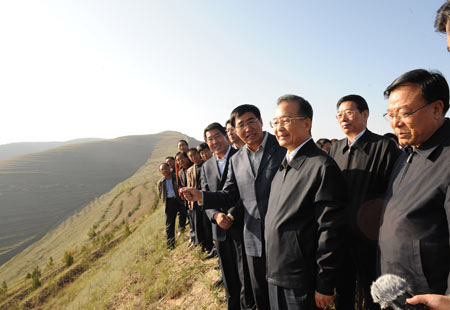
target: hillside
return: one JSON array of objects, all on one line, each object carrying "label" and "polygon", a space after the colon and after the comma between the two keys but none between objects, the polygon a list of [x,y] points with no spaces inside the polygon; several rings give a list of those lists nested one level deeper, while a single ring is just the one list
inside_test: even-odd
[{"label": "hillside", "polygon": [[[175,153],[175,144],[181,135],[177,133],[166,133],[164,138],[155,143],[151,156],[146,162],[133,176],[117,185],[109,192],[99,197],[87,205],[79,212],[65,221],[61,225],[5,264],[0,267],[0,282],[6,281],[8,288],[6,293],[0,299],[0,309],[225,309],[223,288],[214,288],[213,284],[220,274],[214,268],[217,264],[217,259],[205,261],[199,249],[187,247],[187,235],[177,238],[177,248],[173,251],[165,250],[164,211],[155,194],[155,183],[159,177],[158,166],[167,154]],[[41,272],[40,281],[43,285],[31,291],[32,280],[26,280],[25,275],[37,266]],[[73,255],[74,263],[69,267],[65,267],[62,260],[67,250]]]},{"label": "hillside", "polygon": [[133,175],[139,167],[143,165],[152,153],[154,147],[157,143],[173,136],[182,137],[186,136],[173,132],[165,132],[160,134],[122,137],[117,139],[105,140],[68,145],[37,153],[29,154],[7,160],[0,161],[0,262],[2,264],[34,242],[82,207],[102,194],[108,191],[120,182]]},{"label": "hillside", "polygon": [[102,140],[98,138],[85,138],[83,139],[78,139],[66,141],[50,142],[24,142],[12,143],[0,145],[0,160],[2,160],[20,156],[23,155],[32,153],[39,152],[66,145],[97,141]]}]

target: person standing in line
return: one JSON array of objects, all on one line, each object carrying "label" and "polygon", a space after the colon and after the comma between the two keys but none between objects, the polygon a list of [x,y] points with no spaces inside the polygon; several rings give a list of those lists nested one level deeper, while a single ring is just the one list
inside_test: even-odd
[{"label": "person standing in line", "polygon": [[234,128],[231,123],[231,120],[227,120],[226,123],[226,129],[228,140],[229,140],[231,145],[236,149],[239,149],[244,146],[245,143],[242,141],[236,133]]},{"label": "person standing in line", "polygon": [[239,106],[232,111],[230,119],[238,135],[246,144],[231,158],[227,178],[222,190],[217,192],[201,191],[191,188],[180,189],[189,200],[202,201],[204,208],[219,208],[226,209],[237,205],[240,199],[244,210],[244,244],[254,298],[258,309],[270,309],[270,305],[266,272],[266,256],[264,240],[264,220],[266,214],[272,179],[279,167],[286,153],[286,149],[281,147],[273,135],[262,130],[263,123],[259,109],[255,106],[246,104]]},{"label": "person standing in line", "polygon": [[[176,170],[177,184],[179,189],[187,185],[187,181],[186,172],[188,168],[192,165],[188,158],[187,153],[180,151],[175,155],[176,165]],[[179,234],[184,233],[187,220],[187,210],[188,208],[187,201],[183,201],[183,203],[179,210],[179,224],[178,222],[179,230]]]},{"label": "person standing in line", "polygon": [[[228,210],[218,207],[209,209],[205,211],[213,224],[213,236],[216,241],[216,245],[226,293],[228,309],[251,309],[252,305],[248,305],[248,302],[245,297],[244,271],[242,235],[243,224],[242,217],[242,209],[237,209],[238,212],[233,212],[233,215],[229,214]],[[222,189],[229,171],[228,167],[231,159],[237,151],[229,145],[224,127],[218,123],[212,123],[205,128],[204,133],[205,140],[214,154],[212,158],[202,165],[201,180],[201,188],[205,191],[217,191]]]},{"label": "person standing in line", "polygon": [[176,216],[180,206],[182,202],[181,201],[178,193],[178,189],[176,181],[175,174],[171,172],[168,164],[162,163],[159,168],[161,173],[163,176],[158,182],[158,189],[159,197],[165,205],[165,209],[166,223],[165,228],[167,240],[167,248],[172,250],[175,246],[175,226]]},{"label": "person standing in line", "polygon": [[341,259],[345,218],[345,207],[347,203],[347,191],[343,174],[333,159],[317,147],[311,136],[313,109],[307,100],[295,95],[286,95],[278,98],[276,113],[270,124],[280,145],[287,149],[287,154],[273,179],[265,222],[265,233],[267,260],[267,272],[271,309],[280,310],[284,309],[313,310],[316,306],[322,308],[332,305],[338,266]]},{"label": "person standing in line", "polygon": [[208,159],[212,157],[212,154],[210,150],[208,145],[205,143],[201,143],[198,147],[197,145],[197,149],[200,154],[201,157],[203,161],[207,161]]},{"label": "person standing in line", "polygon": [[367,127],[367,122],[369,115],[369,108],[365,99],[358,95],[352,94],[340,98],[337,103],[337,120],[346,137],[332,145],[329,154],[336,162],[344,175],[349,192],[349,205],[347,209],[347,230],[344,247],[345,251],[344,262],[336,292],[336,310],[354,309],[356,280],[366,302],[365,309],[371,310],[380,308],[372,299],[370,292],[370,286],[376,279],[376,250],[381,210],[384,204],[384,198],[394,164],[401,152],[393,142],[389,139],[371,132]]},{"label": "person standing in line", "polygon": [[385,115],[398,138],[400,144],[408,146],[398,159],[393,170],[386,197],[386,205],[383,211],[379,237],[380,262],[381,274],[391,273],[403,277],[411,287],[413,294],[450,294],[450,120],[444,116],[449,108],[449,85],[441,73],[421,69],[417,69],[405,73],[393,81],[383,93],[388,100],[388,110]]},{"label": "person standing in line", "polygon": [[167,156],[165,159],[165,161],[169,166],[170,169],[172,173],[175,173],[176,169],[175,171],[175,158],[171,156]]}]

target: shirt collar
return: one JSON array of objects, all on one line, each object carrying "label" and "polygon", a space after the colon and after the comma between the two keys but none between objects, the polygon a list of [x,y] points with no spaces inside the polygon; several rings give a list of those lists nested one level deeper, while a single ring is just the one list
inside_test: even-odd
[{"label": "shirt collar", "polygon": [[228,156],[231,149],[231,145],[230,144],[225,155],[221,160],[218,156],[217,157],[214,153],[214,156],[216,160],[217,161],[221,161],[226,160]]},{"label": "shirt collar", "polygon": [[350,145],[350,142],[347,138],[347,140],[349,147],[354,145],[361,136],[366,132],[367,128],[364,129],[364,130],[359,133],[359,134],[355,136],[352,143]]},{"label": "shirt collar", "polygon": [[268,137],[268,133],[266,132],[264,132],[264,137],[261,143],[256,151],[254,152],[247,147],[247,145],[245,145],[245,147],[247,150],[247,152],[250,152],[255,153],[261,150],[264,150],[267,142]]},{"label": "shirt collar", "polygon": [[417,148],[414,148],[414,151],[418,154],[420,154],[428,158],[432,155],[433,151],[441,145],[446,137],[450,136],[450,119],[446,118],[442,126],[426,141]]},{"label": "shirt collar", "polygon": [[286,159],[288,163],[289,164],[298,152],[306,143],[312,139],[312,137],[311,137],[306,140],[306,141],[301,144],[295,149],[291,152],[287,152],[286,155]]}]

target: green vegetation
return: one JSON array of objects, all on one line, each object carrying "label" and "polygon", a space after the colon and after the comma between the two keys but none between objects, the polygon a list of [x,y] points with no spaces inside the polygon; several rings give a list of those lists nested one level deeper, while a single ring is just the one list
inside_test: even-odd
[{"label": "green vegetation", "polygon": [[70,267],[73,263],[74,262],[74,258],[71,252],[67,251],[64,254],[63,261],[66,267]]},{"label": "green vegetation", "polygon": [[[187,235],[177,239],[177,248],[172,251],[167,251],[164,230],[164,208],[160,207],[156,192],[156,182],[159,178],[158,165],[165,156],[175,151],[177,140],[184,137],[173,133],[170,141],[164,138],[155,147],[151,158],[130,178],[113,188],[110,192],[98,197],[76,214],[9,262],[0,268],[0,279],[8,281],[9,287],[7,296],[0,299],[0,310],[9,309],[124,309],[134,308],[151,309],[179,309],[185,306],[191,309],[224,309],[223,296],[223,289],[212,288],[212,284],[219,276],[219,272],[212,267],[217,266],[217,260],[202,261],[203,255],[198,248],[189,248]],[[38,283],[33,284],[33,280],[23,280],[23,275],[29,265],[38,267],[39,273],[34,273]],[[168,151],[166,145],[174,145],[173,151]],[[33,275],[29,272],[29,279],[33,279]],[[131,211],[131,217],[126,216]]]}]

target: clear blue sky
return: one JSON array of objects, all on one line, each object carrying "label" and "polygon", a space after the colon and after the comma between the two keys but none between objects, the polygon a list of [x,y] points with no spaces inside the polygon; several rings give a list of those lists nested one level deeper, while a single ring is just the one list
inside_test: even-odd
[{"label": "clear blue sky", "polygon": [[335,103],[340,97],[352,93],[360,94],[368,101],[370,109],[369,128],[378,133],[390,132],[389,124],[381,117],[388,105],[382,94],[386,86],[402,73],[417,68],[438,69],[450,80],[450,55],[446,49],[445,35],[436,33],[433,26],[436,11],[445,0],[317,1],[105,1],[19,1],[0,2],[0,103],[1,107],[0,144],[23,141],[66,140],[85,137],[99,137],[108,138],[127,135],[156,133],[165,130],[176,130],[202,140],[203,127],[214,121],[224,123],[233,108],[246,102],[261,108],[265,128],[269,130],[268,121],[274,116],[276,99],[287,92],[305,97],[312,105],[315,113],[313,123],[313,137],[343,138],[335,117]]}]

